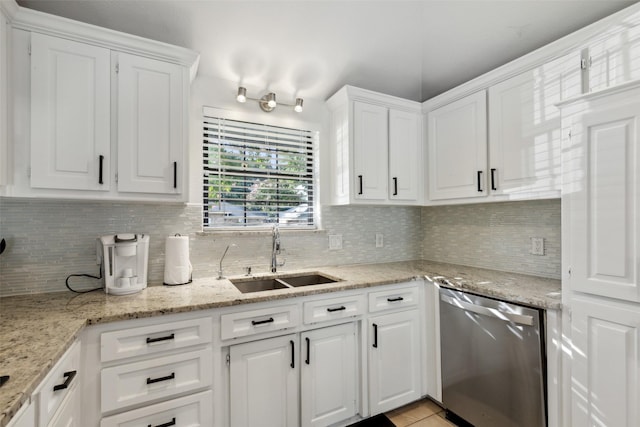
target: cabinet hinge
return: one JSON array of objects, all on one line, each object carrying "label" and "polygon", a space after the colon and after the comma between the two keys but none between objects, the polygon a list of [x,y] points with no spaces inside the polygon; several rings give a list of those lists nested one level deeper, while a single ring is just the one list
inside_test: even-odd
[{"label": "cabinet hinge", "polygon": [[116,63],[115,68],[115,72],[118,73],[119,73],[119,63]]},{"label": "cabinet hinge", "polygon": [[118,173],[116,173],[115,176],[115,183],[118,183]]},{"label": "cabinet hinge", "polygon": [[226,357],[226,363],[229,367],[230,363],[230,354],[227,354]]},{"label": "cabinet hinge", "polygon": [[31,167],[28,167],[27,170],[27,177],[30,178],[31,178]]},{"label": "cabinet hinge", "polygon": [[31,44],[32,43],[29,43],[28,48],[28,55],[31,56],[32,49]]},{"label": "cabinet hinge", "polygon": [[571,267],[569,267],[567,271],[567,272],[569,276],[570,277],[571,277],[572,271]]}]

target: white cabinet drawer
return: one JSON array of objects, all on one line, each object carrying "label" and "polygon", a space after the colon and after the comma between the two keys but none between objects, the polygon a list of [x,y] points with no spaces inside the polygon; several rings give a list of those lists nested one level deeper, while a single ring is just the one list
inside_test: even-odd
[{"label": "white cabinet drawer", "polygon": [[103,413],[129,406],[171,396],[209,386],[212,382],[212,352],[210,347],[202,350],[157,358],[146,361],[127,364],[103,369],[101,373],[101,407]]},{"label": "white cabinet drawer", "polygon": [[416,285],[401,287],[381,291],[371,292],[369,294],[369,312],[377,312],[385,310],[414,306],[418,304],[418,299],[419,291]]},{"label": "white cabinet drawer", "polygon": [[195,319],[121,330],[103,333],[100,338],[101,350],[101,361],[106,362],[136,356],[155,354],[168,350],[184,348],[190,346],[209,343],[212,339],[212,318],[200,318]]},{"label": "white cabinet drawer", "polygon": [[74,388],[75,384],[80,381],[79,375],[80,361],[80,343],[76,341],[62,357],[36,390],[34,396],[39,395],[37,400],[39,419],[38,426],[43,427],[48,425],[50,420],[65,398]]},{"label": "white cabinet drawer", "polygon": [[294,305],[287,305],[285,306],[271,307],[263,309],[251,310],[221,315],[221,336],[223,340],[267,332],[275,331],[297,326],[299,322],[298,306]]},{"label": "white cabinet drawer", "polygon": [[195,394],[130,411],[101,419],[100,427],[146,427],[150,426],[155,427],[162,426],[191,427],[209,427],[213,425],[213,400],[211,391],[207,391],[201,393]]},{"label": "white cabinet drawer", "polygon": [[303,306],[303,320],[305,324],[321,322],[357,316],[364,313],[365,305],[365,300],[363,295],[352,295],[337,298],[325,299],[314,301],[305,302]]}]

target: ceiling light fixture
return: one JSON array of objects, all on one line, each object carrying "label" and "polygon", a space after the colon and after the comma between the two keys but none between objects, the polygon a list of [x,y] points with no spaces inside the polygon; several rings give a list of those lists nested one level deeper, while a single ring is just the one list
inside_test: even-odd
[{"label": "ceiling light fixture", "polygon": [[303,98],[296,98],[295,104],[278,103],[276,100],[276,93],[270,92],[260,98],[260,99],[248,97],[246,94],[246,88],[241,86],[238,89],[237,96],[236,98],[238,102],[243,103],[247,100],[253,100],[258,102],[262,110],[266,112],[270,112],[274,110],[278,105],[282,105],[286,106],[293,107],[294,111],[299,113],[303,111]]}]

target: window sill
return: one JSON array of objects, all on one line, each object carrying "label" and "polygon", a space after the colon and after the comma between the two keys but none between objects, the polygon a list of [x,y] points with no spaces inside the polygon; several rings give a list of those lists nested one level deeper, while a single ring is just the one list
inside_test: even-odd
[{"label": "window sill", "polygon": [[[261,229],[214,229],[208,229],[200,232],[196,232],[196,236],[226,236],[230,237],[237,236],[260,236],[271,235],[272,231],[272,228],[263,228]],[[281,235],[306,235],[313,234],[326,235],[327,231],[323,229],[295,228],[278,228]]]}]

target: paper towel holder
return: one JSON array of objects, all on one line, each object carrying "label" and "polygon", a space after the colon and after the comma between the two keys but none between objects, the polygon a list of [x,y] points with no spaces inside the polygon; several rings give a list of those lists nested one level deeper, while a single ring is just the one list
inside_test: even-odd
[{"label": "paper towel holder", "polygon": [[[188,281],[181,283],[167,283],[163,280],[163,285],[168,286],[179,286],[187,284],[192,283],[193,279],[193,273],[191,264],[189,261],[190,272]],[[181,237],[183,236],[179,233],[175,233],[173,237]]]}]

